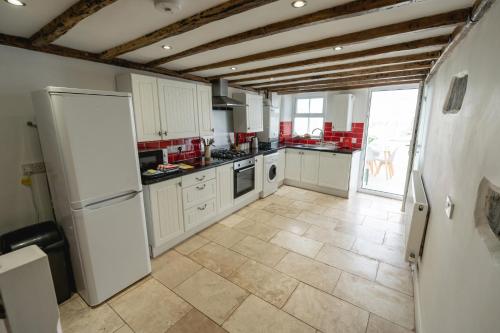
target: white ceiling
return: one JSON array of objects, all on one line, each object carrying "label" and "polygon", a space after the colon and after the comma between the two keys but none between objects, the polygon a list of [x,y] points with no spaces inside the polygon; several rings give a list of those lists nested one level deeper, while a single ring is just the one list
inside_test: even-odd
[{"label": "white ceiling", "polygon": [[[183,58],[164,65],[165,68],[179,70],[302,43],[399,22],[471,6],[475,0],[423,0],[415,3],[387,10],[311,26]],[[227,0],[182,0],[182,10],[172,15],[160,12],[154,9],[152,0],[119,0],[85,19],[56,41],[55,44],[91,52],[100,52],[138,37],[218,4]],[[295,9],[290,6],[291,0],[282,0],[209,24],[197,29],[120,56],[125,59],[140,62],[146,62],[185,50],[207,42],[264,25],[303,15],[350,1],[351,0],[309,0],[307,6],[301,9]],[[0,33],[24,37],[30,36],[78,0],[22,0],[28,3],[26,7],[18,8],[0,1]],[[415,33],[393,36],[351,45],[345,45],[343,51],[335,52],[331,49],[319,50],[239,65],[237,70],[243,70],[335,54],[360,50],[449,33],[453,30],[453,26]],[[210,76],[232,72],[228,67],[194,73],[203,76]],[[418,53],[423,50],[397,52],[395,55]],[[172,45],[173,49],[167,52],[159,46],[166,44]],[[320,64],[308,67],[324,66],[329,64]]]}]

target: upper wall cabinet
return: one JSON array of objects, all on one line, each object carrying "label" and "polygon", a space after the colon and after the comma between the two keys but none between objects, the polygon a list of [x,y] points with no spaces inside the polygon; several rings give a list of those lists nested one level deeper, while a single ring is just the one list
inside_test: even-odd
[{"label": "upper wall cabinet", "polygon": [[354,99],[355,99],[353,94],[329,94],[327,102],[327,108],[330,115],[333,126],[334,131],[352,131],[352,116],[354,104]]},{"label": "upper wall cabinet", "polygon": [[248,133],[259,132],[263,131],[263,97],[259,95],[254,94],[242,93],[235,93],[231,96],[235,99],[243,103],[247,107],[235,107],[233,112],[234,126],[234,131],[241,133]]},{"label": "upper wall cabinet", "polygon": [[214,134],[214,126],[212,104],[212,93],[211,86],[198,84],[197,87],[198,116],[199,122],[198,120],[199,126],[200,136],[209,136]]},{"label": "upper wall cabinet", "polygon": [[132,74],[125,74],[117,77],[117,89],[120,91],[124,91],[131,92],[133,96],[133,103],[135,118],[136,131],[138,141],[152,141],[161,139],[163,134],[161,124],[158,100],[158,96],[157,79],[154,77]]}]

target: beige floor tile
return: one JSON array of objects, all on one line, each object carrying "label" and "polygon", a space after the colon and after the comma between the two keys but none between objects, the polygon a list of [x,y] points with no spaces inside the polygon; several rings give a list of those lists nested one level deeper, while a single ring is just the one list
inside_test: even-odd
[{"label": "beige floor tile", "polygon": [[341,232],[345,233],[350,234],[359,238],[373,242],[373,243],[382,244],[385,236],[385,232],[380,230],[375,229],[362,225],[358,225],[347,223],[338,223],[335,227],[335,231]]},{"label": "beige floor tile", "polygon": [[311,202],[311,203],[315,201],[316,198],[310,195],[305,191],[296,191],[294,190],[284,195],[286,197],[292,200],[296,201]]},{"label": "beige floor tile", "polygon": [[265,223],[264,221],[270,221],[268,220],[258,221],[246,218],[239,223],[233,226],[235,229],[246,234],[256,237],[265,241],[269,241],[276,233],[278,233],[279,229],[273,227]]},{"label": "beige floor tile", "polygon": [[386,232],[386,233],[383,245],[395,248],[403,249],[404,247],[404,237],[403,235],[398,233]]},{"label": "beige floor tile", "polygon": [[273,243],[284,248],[298,253],[309,257],[314,258],[319,251],[323,245],[323,243],[310,239],[285,231],[281,231],[270,241]]},{"label": "beige floor tile", "polygon": [[253,237],[249,236],[244,239],[233,246],[231,249],[237,252],[254,260],[269,266],[274,266],[286,255],[287,251],[280,247],[263,241]]},{"label": "beige floor tile", "polygon": [[202,269],[175,289],[175,292],[207,316],[218,324],[222,324],[229,316],[241,303],[249,295],[246,291],[234,284],[216,274],[205,269]]},{"label": "beige floor tile", "polygon": [[275,268],[280,271],[301,281],[331,294],[340,276],[341,271],[335,268],[308,258],[294,253],[288,253]]},{"label": "beige floor tile", "polygon": [[388,212],[388,222],[395,223],[403,224],[403,220],[404,214],[400,212]]},{"label": "beige floor tile", "polygon": [[245,218],[241,216],[236,214],[233,214],[225,218],[221,221],[219,223],[228,227],[233,227],[237,224],[244,220]]},{"label": "beige floor tile", "polygon": [[348,211],[344,209],[332,208],[330,208],[323,212],[323,215],[337,219],[346,222],[354,224],[362,224],[365,218],[365,215],[358,214],[351,212]]},{"label": "beige floor tile", "polygon": [[332,218],[321,215],[303,211],[298,215],[296,219],[325,229],[334,229],[336,226],[338,221],[337,221]]},{"label": "beige floor tile", "polygon": [[183,282],[201,268],[201,266],[184,256],[175,251],[170,251],[152,260],[152,276],[171,289],[175,288],[179,284]]},{"label": "beige floor tile", "polygon": [[127,323],[136,333],[152,333],[165,331],[174,324],[192,309],[191,306],[157,281],[153,279],[143,284],[120,297],[111,301],[110,304],[113,308]]},{"label": "beige floor tile", "polygon": [[300,235],[304,234],[311,225],[305,222],[290,218],[279,215],[274,215],[270,220],[266,222],[267,225],[283,230],[284,230]]},{"label": "beige floor tile", "polygon": [[401,268],[405,269],[409,269],[409,265],[404,259],[404,253],[402,249],[393,248],[358,239],[355,243],[352,250],[357,253],[382,261]]},{"label": "beige floor tile", "polygon": [[324,206],[313,203],[301,201],[294,201],[290,206],[298,209],[304,211],[306,211],[317,214],[322,214],[327,208]]},{"label": "beige floor tile", "polygon": [[115,333],[134,333],[132,329],[127,325],[122,326],[120,329],[119,329],[114,332]]},{"label": "beige floor tile", "polygon": [[378,265],[377,261],[357,254],[350,251],[327,245],[325,245],[321,250],[316,257],[316,260],[327,264],[348,272],[373,280],[375,279]]},{"label": "beige floor tile", "polygon": [[236,271],[233,275],[229,277],[231,281],[270,303],[281,308],[298,284],[296,280],[285,275],[280,272],[263,265],[254,261],[249,260]]},{"label": "beige floor tile", "polygon": [[405,269],[401,269],[384,263],[380,263],[379,268],[377,274],[376,281],[383,285],[396,290],[402,292],[411,296],[413,295],[413,288],[411,271]]},{"label": "beige floor tile", "polygon": [[252,203],[247,207],[255,209],[261,209],[265,207],[271,203],[271,201],[268,201],[261,199]]},{"label": "beige floor tile", "polygon": [[201,236],[212,241],[228,248],[232,246],[241,240],[246,237],[246,235],[238,231],[220,224],[216,224],[201,232],[200,235]]},{"label": "beige floor tile", "polygon": [[264,210],[272,214],[277,214],[285,217],[294,218],[298,216],[300,214],[301,210],[297,208],[289,206],[286,206],[274,203],[271,203],[271,204],[265,207]]},{"label": "beige floor tile", "polygon": [[267,221],[272,218],[274,214],[270,212],[266,211],[266,208],[270,206],[272,204],[268,205],[262,209],[252,209],[250,212],[246,217],[248,219],[258,222],[263,222]]},{"label": "beige floor tile", "polygon": [[210,241],[206,239],[195,235],[190,238],[186,240],[175,248],[178,252],[182,254],[187,255],[201,247],[209,242]]},{"label": "beige floor tile", "polygon": [[382,318],[372,313],[370,316],[367,331],[367,333],[411,333],[414,331],[411,331],[393,323]]},{"label": "beige floor tile", "polygon": [[301,283],[283,309],[295,317],[303,321],[325,333],[364,333],[368,322],[369,313],[359,308],[328,294]]},{"label": "beige floor tile", "polygon": [[256,332],[261,333],[313,333],[316,331],[311,327],[264,301],[253,295],[250,295],[234,313],[222,326],[230,333],[252,333]]},{"label": "beige floor tile", "polygon": [[275,195],[263,199],[270,203],[273,203],[278,204],[282,206],[288,206],[294,202],[294,200],[285,196]]},{"label": "beige floor tile", "polygon": [[378,205],[375,204],[370,207],[363,207],[357,208],[350,210],[351,212],[359,214],[364,215],[369,218],[373,218],[385,220],[387,221],[388,217],[388,211],[382,208]]},{"label": "beige floor tile", "polygon": [[222,333],[227,332],[199,311],[195,309],[193,309],[188,313],[165,333]]},{"label": "beige floor tile", "polygon": [[404,232],[404,225],[399,223],[395,223],[389,222],[385,219],[381,219],[368,216],[367,216],[364,221],[363,225],[379,230],[389,232],[397,233],[402,235]]},{"label": "beige floor tile", "polygon": [[343,272],[333,294],[340,298],[363,308],[410,330],[414,328],[414,309],[413,298],[405,294],[393,290],[368,280]]},{"label": "beige floor tile", "polygon": [[247,260],[247,258],[235,252],[215,243],[210,243],[190,254],[190,258],[212,271],[227,278],[230,275]]},{"label": "beige floor tile", "polygon": [[314,240],[342,248],[347,250],[351,249],[353,245],[355,240],[355,236],[345,233],[339,232],[334,230],[321,228],[316,226],[312,226],[303,236]]},{"label": "beige floor tile", "polygon": [[98,332],[111,333],[125,324],[116,313],[106,303],[94,308],[90,308],[78,295],[74,295],[71,299],[67,301],[59,307],[62,328],[65,333],[77,333]]}]

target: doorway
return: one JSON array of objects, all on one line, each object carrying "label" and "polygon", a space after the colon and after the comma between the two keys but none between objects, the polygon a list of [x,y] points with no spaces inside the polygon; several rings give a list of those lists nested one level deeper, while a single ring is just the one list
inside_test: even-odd
[{"label": "doorway", "polygon": [[419,92],[419,88],[371,91],[366,143],[363,154],[364,158],[361,187],[360,191],[401,199],[404,192],[409,160],[409,153]]}]

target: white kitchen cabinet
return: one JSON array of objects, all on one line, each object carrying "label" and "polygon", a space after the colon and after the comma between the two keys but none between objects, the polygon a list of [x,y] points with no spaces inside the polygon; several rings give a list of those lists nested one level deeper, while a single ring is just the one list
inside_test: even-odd
[{"label": "white kitchen cabinet", "polygon": [[300,179],[301,183],[313,185],[317,185],[318,183],[319,157],[320,153],[315,151],[309,151],[305,150],[300,152],[301,156]]},{"label": "white kitchen cabinet", "polygon": [[183,203],[184,209],[186,209],[205,201],[216,196],[217,189],[216,180],[212,179],[201,184],[195,185],[190,186],[186,188],[183,188]]},{"label": "white kitchen cabinet", "polygon": [[212,105],[212,93],[211,86],[205,85],[197,84],[197,93],[198,115],[198,120],[200,136],[210,136],[214,134],[214,125]]},{"label": "white kitchen cabinet", "polygon": [[148,76],[127,73],[116,77],[117,90],[122,91],[131,92],[133,97],[133,105],[137,138],[138,141],[149,141],[160,140],[163,134],[160,116],[158,95],[157,78]]},{"label": "white kitchen cabinet", "polygon": [[320,154],[319,163],[319,185],[330,188],[345,191],[349,190],[349,178],[351,167],[351,155],[345,154],[337,154],[324,152]]},{"label": "white kitchen cabinet", "polygon": [[181,178],[174,179],[146,186],[144,191],[145,197],[145,206],[149,244],[153,249],[160,247],[169,241],[184,233],[183,209],[182,202],[182,190],[180,186]]},{"label": "white kitchen cabinet", "polygon": [[222,212],[229,209],[233,206],[234,202],[234,181],[233,164],[227,164],[217,168],[216,172],[217,176],[217,203],[218,212]]},{"label": "white kitchen cabinet", "polygon": [[263,171],[264,173],[263,167],[264,169],[263,162],[263,155],[259,155],[255,157],[255,190],[260,193],[263,189]]},{"label": "white kitchen cabinet", "polygon": [[198,115],[197,90],[196,84],[178,81],[162,79],[158,79],[159,103],[162,127],[164,136],[163,139],[168,139],[194,137],[199,136]]},{"label": "white kitchen cabinet", "polygon": [[286,149],[286,158],[285,175],[285,179],[292,180],[290,181],[300,182],[301,178],[301,163],[302,159],[301,150],[293,149]]},{"label": "white kitchen cabinet", "polygon": [[263,132],[263,97],[259,95],[246,93],[235,93],[231,96],[245,105],[246,106],[237,107],[233,108],[234,130],[235,132],[244,133]]},{"label": "white kitchen cabinet", "polygon": [[331,93],[328,97],[327,104],[328,113],[330,114],[331,119],[326,119],[332,121],[333,125],[333,129],[336,131],[352,131],[352,116],[354,104],[354,94],[335,94]]},{"label": "white kitchen cabinet", "polygon": [[205,202],[199,204],[189,209],[185,210],[184,215],[185,225],[186,231],[190,230],[202,224],[211,218],[216,214],[216,200],[217,199],[213,198]]},{"label": "white kitchen cabinet", "polygon": [[286,158],[286,150],[284,149],[280,149],[278,152],[278,158],[279,156],[278,163],[277,176],[277,180],[279,183],[283,182],[285,178]]}]

